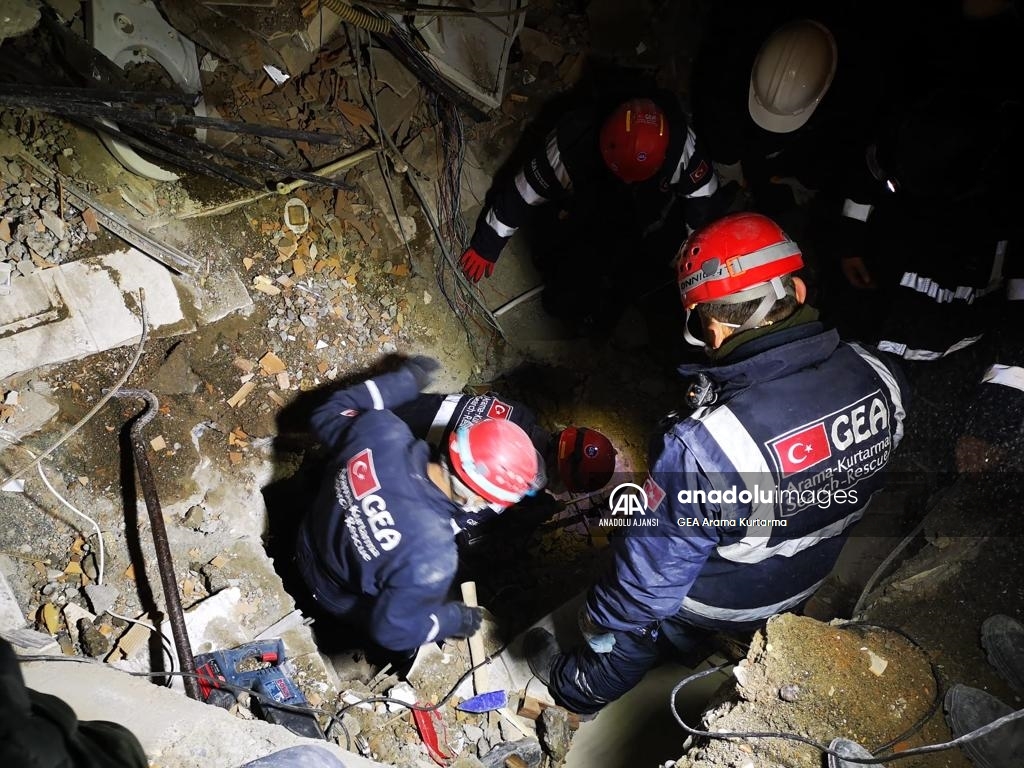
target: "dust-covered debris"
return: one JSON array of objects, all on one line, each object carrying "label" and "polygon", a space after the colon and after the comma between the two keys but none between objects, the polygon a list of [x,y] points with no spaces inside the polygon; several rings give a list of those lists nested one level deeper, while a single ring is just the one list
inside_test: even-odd
[{"label": "dust-covered debris", "polygon": [[[736,669],[736,684],[726,686],[704,714],[700,729],[719,732],[780,732],[797,734],[825,744],[840,736],[873,748],[900,743],[903,749],[923,744],[935,729],[945,729],[941,716],[931,718],[926,731],[919,730],[919,720],[929,712],[937,697],[936,681],[927,655],[903,635],[886,628],[857,624],[831,625],[785,613],[770,620],[765,631],[757,633],[747,656]],[[731,767],[749,761],[771,768],[820,768],[822,757],[817,749],[795,741],[777,739],[702,740],[676,763],[678,767]],[[872,666],[872,654],[889,660],[882,676]],[[931,765],[911,759],[904,762],[911,766]]]}]

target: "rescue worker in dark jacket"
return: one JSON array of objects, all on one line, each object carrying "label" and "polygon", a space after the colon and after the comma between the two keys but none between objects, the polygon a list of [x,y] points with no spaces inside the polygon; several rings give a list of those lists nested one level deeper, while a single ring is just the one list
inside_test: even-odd
[{"label": "rescue worker in dark jacket", "polygon": [[801,608],[831,571],[851,526],[860,519],[872,495],[881,488],[883,472],[903,434],[905,387],[898,373],[872,351],[840,341],[835,331],[824,331],[813,308],[804,304],[805,284],[791,274],[804,266],[800,250],[774,222],[758,214],[736,213],[695,232],[679,252],[679,289],[688,315],[696,308],[713,365],[683,367],[684,376],[699,376],[689,398],[695,410],[653,441],[642,509],[614,540],[611,566],[590,592],[580,615],[580,628],[588,644],[562,655],[550,634],[538,628],[527,634],[527,652],[533,671],[547,682],[557,702],[580,714],[594,713],[632,688],[650,668],[668,655],[693,652],[712,631],[744,633],[759,627],[772,615]]},{"label": "rescue worker in dark jacket", "polygon": [[837,216],[856,202],[845,200],[847,169],[860,162],[883,91],[877,53],[856,14],[842,4],[769,3],[734,0],[714,6],[709,32],[696,59],[693,80],[694,120],[723,181],[740,180],[750,197],[751,208],[779,220],[796,221],[795,208],[806,208],[813,195],[823,192],[828,199],[821,210]]},{"label": "rescue worker in dark jacket", "polygon": [[602,113],[596,108],[581,109],[564,116],[543,145],[509,182],[492,188],[468,248],[459,261],[467,278],[473,282],[490,276],[504,246],[537,206],[563,200],[573,194],[606,194],[627,184],[650,219],[657,220],[669,192],[694,203],[686,208],[694,225],[706,218],[699,201],[708,201],[717,189],[717,180],[709,158],[704,154],[680,104],[672,94],[662,91],[649,98],[635,98],[619,104],[609,113]]},{"label": "rescue worker in dark jacket", "polygon": [[494,184],[460,265],[466,277],[473,283],[490,276],[507,241],[526,223],[532,226],[531,258],[543,277],[542,306],[547,314],[560,319],[572,332],[599,338],[609,335],[629,299],[646,296],[671,281],[670,262],[688,230],[712,218],[721,201],[713,168],[675,95],[658,90],[647,97],[630,99],[614,105],[593,105],[565,115],[538,150],[514,176]]},{"label": "rescue worker in dark jacket", "polygon": [[333,455],[314,506],[302,523],[297,544],[297,565],[318,604],[383,650],[408,657],[422,644],[455,636],[468,637],[480,626],[480,611],[447,597],[457,568],[455,521],[488,505],[510,506],[543,485],[541,462],[528,436],[510,421],[487,419],[451,433],[446,462],[431,462],[428,444],[414,437],[407,426],[391,410],[417,397],[439,364],[430,358],[416,357],[400,369],[335,393],[312,414],[312,427],[325,448]]},{"label": "rescue worker in dark jacket", "polygon": [[585,427],[571,426],[553,434],[539,425],[535,413],[524,404],[495,393],[479,395],[424,393],[415,399],[395,409],[395,413],[408,425],[415,436],[426,441],[439,458],[446,451],[452,432],[485,419],[506,419],[516,424],[526,432],[545,462],[548,489],[554,493],[568,492],[576,494],[596,492],[606,485],[614,473],[616,452],[609,439],[599,431]]}]

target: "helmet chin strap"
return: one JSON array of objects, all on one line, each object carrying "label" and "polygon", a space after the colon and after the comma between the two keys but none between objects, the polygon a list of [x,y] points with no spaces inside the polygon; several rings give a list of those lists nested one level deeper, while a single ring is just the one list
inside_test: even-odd
[{"label": "helmet chin strap", "polygon": [[[759,327],[777,302],[786,296],[785,288],[780,278],[776,277],[772,279],[767,283],[718,299],[716,303],[737,304],[761,298],[760,303],[752,314],[740,325],[726,323],[722,324],[736,329],[735,334],[754,328]],[[705,351],[709,351],[706,342],[698,339],[691,334],[689,327],[689,320],[693,310],[687,309],[683,336],[685,341],[692,346],[704,347]]]},{"label": "helmet chin strap", "polygon": [[683,339],[690,345],[704,348],[706,352],[708,348],[704,341],[697,338],[690,332],[689,323],[692,312],[692,309],[688,308],[685,311],[685,318]]}]

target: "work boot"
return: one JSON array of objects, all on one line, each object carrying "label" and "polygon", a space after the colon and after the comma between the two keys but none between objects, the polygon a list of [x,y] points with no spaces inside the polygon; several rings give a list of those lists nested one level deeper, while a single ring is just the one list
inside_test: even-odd
[{"label": "work boot", "polygon": [[[853,762],[844,758],[873,758],[873,754],[857,743],[843,738],[835,738],[828,747],[843,757],[839,757],[829,754],[827,762],[828,768],[866,768],[865,763]],[[880,768],[885,768],[883,764],[876,764]]]},{"label": "work boot", "polygon": [[553,635],[546,629],[535,627],[527,632],[524,638],[523,650],[532,673],[546,686],[550,685],[552,664],[560,653],[560,649]]},{"label": "work boot", "polygon": [[998,614],[986,619],[981,628],[981,642],[987,653],[988,660],[1019,697],[1024,697],[1024,625],[1009,616]]},{"label": "work boot", "polygon": [[[946,717],[954,737],[958,737],[982,727],[1001,717],[1012,714],[1015,710],[988,693],[975,688],[957,684],[947,691],[944,703]],[[1002,726],[987,735],[960,745],[963,752],[977,768],[1018,768],[1024,764],[1024,720],[1017,720]]]}]

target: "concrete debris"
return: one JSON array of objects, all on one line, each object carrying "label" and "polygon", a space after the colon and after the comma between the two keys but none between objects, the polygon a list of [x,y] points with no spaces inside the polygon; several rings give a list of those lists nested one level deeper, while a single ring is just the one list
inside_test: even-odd
[{"label": "concrete debris", "polygon": [[100,630],[95,624],[87,619],[84,618],[78,621],[79,643],[83,651],[88,655],[95,658],[104,656],[111,650],[111,640],[104,634]]},{"label": "concrete debris", "polygon": [[150,328],[186,332],[194,327],[185,317],[174,282],[166,268],[144,257],[141,252],[131,248],[100,257],[72,262],[53,269],[46,269],[17,281],[11,299],[0,305],[0,328],[16,332],[0,338],[0,379],[45,365],[73,360],[137,341],[142,330],[136,307],[138,289],[144,287]]},{"label": "concrete debris", "polygon": [[573,736],[573,729],[569,721],[569,713],[561,707],[548,707],[541,713],[538,723],[538,731],[542,745],[546,753],[556,762],[564,760],[570,748]]},{"label": "concrete debris", "polygon": [[109,585],[89,584],[84,587],[85,594],[90,606],[95,614],[100,615],[104,613],[112,607],[119,596],[119,590]]},{"label": "concrete debris", "polygon": [[[15,181],[0,182],[0,259],[11,271],[22,275],[33,274],[38,267],[60,264],[69,259],[89,238],[90,233],[84,218],[68,205],[63,207],[57,196],[38,182],[25,179],[23,170],[17,162],[8,162],[5,174],[0,174],[0,179],[15,179]],[[6,164],[0,159],[0,168]]]},{"label": "concrete debris", "polygon": [[522,739],[516,742],[500,744],[491,749],[485,756],[481,758],[481,762],[485,768],[506,768],[510,760],[519,759],[529,768],[539,768],[544,758],[544,754],[540,742],[533,739]]},{"label": "concrete debris", "polygon": [[18,391],[17,404],[0,406],[0,452],[23,438],[40,430],[56,416],[59,410],[57,404],[50,398],[31,390]]},{"label": "concrete debris", "polygon": [[782,686],[779,690],[779,698],[784,701],[789,702],[795,702],[799,700],[800,696],[800,686],[795,684],[789,684]]}]

